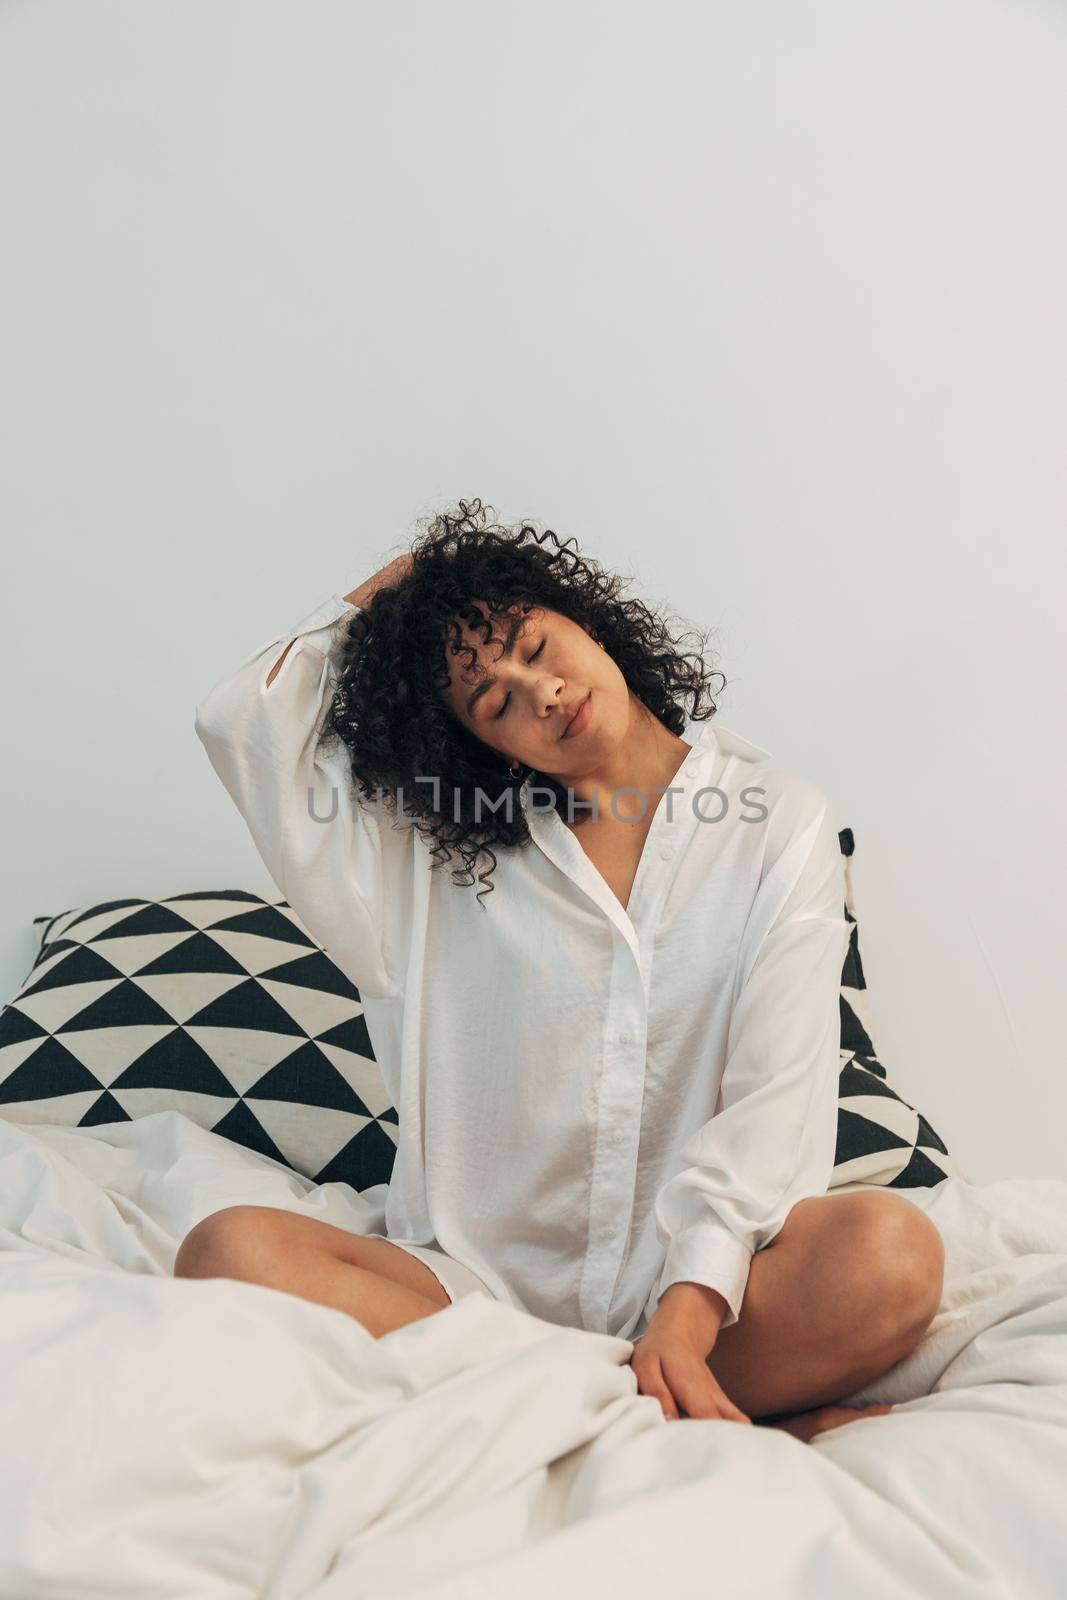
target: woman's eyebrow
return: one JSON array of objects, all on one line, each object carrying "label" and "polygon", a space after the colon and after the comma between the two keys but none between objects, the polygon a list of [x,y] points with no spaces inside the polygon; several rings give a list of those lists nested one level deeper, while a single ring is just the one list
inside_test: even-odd
[{"label": "woman's eyebrow", "polygon": [[[512,617],[504,639],[502,658],[511,657],[516,640],[526,621],[525,615],[520,614]],[[466,712],[469,717],[473,717],[473,709],[483,695],[497,683],[496,677],[488,677],[471,693],[466,702]]]}]

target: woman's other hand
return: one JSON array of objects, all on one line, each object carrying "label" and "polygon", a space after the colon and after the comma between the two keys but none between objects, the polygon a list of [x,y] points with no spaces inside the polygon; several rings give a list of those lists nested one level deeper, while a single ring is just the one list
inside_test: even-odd
[{"label": "woman's other hand", "polygon": [[639,1392],[659,1400],[667,1420],[678,1420],[681,1415],[695,1419],[722,1419],[751,1425],[751,1419],[727,1397],[707,1364],[727,1308],[724,1298],[715,1291],[703,1285],[681,1283],[670,1286],[661,1298],[644,1334],[635,1342],[630,1364],[637,1380]]}]

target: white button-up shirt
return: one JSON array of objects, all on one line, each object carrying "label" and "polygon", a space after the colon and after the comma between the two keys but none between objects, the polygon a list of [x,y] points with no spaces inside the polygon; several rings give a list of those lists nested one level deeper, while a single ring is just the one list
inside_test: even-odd
[{"label": "white button-up shirt", "polygon": [[[826,796],[811,782],[770,765],[768,753],[715,722],[690,721],[682,737],[691,748],[655,809],[625,910],[573,833],[528,780],[520,794],[532,840],[498,850],[490,894],[452,883],[457,857],[431,871],[430,847],[407,818],[392,819],[380,795],[363,801],[353,789],[347,748],[321,739],[351,605],[335,593],[295,626],[264,641],[196,709],[195,729],[284,898],[359,991],[375,1056],[400,1125],[385,1209],[388,1238],[442,1250],[474,1271],[497,1296],[548,1321],[638,1339],[669,1284],[685,1280],[716,1288],[729,1304],[723,1327],[737,1321],[753,1253],[773,1239],[797,1200],[826,1192],[833,1169],[839,1065],[839,985],[849,935],[837,828]],[[289,640],[296,640],[271,686],[265,680]]]}]

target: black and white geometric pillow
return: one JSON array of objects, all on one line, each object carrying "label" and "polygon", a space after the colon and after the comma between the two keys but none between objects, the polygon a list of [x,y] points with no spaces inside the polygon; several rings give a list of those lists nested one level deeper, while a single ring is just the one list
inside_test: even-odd
[{"label": "black and white geometric pillow", "polygon": [[128,1120],[175,1108],[203,1126],[320,1182],[342,1180],[361,1190],[387,1181],[395,1158],[397,1120],[373,1056],[359,994],[285,903],[233,889],[178,895],[162,901],[122,899],[34,920],[41,933],[41,949],[20,991],[0,1014],[0,1115],[18,1122],[75,1126]]},{"label": "black and white geometric pillow", "polygon": [[[0,1115],[17,1122],[80,1126],[128,1120],[163,1110],[177,1109],[199,1125],[284,1164],[316,1182],[343,1181],[360,1191],[389,1181],[395,1157],[398,1121],[375,1061],[359,993],[285,902],[233,889],[182,894],[163,900],[120,899],[34,920],[42,939],[32,970],[0,1015]],[[846,858],[846,916],[854,925],[841,981],[841,1081],[836,1162],[831,1188],[858,1181],[900,1187],[926,1187],[957,1171],[928,1122],[891,1090],[870,1041],[848,859],[855,845],[847,828],[839,835]]]},{"label": "black and white geometric pillow", "polygon": [[934,1186],[948,1176],[964,1176],[927,1119],[890,1088],[885,1067],[876,1059],[867,1004],[867,986],[860,954],[851,865],[856,845],[851,828],[839,831],[845,871],[846,896],[844,914],[852,926],[850,941],[843,968],[840,1001],[841,1023],[841,1065],[838,1106],[838,1136],[831,1190],[854,1182],[909,1189]]}]

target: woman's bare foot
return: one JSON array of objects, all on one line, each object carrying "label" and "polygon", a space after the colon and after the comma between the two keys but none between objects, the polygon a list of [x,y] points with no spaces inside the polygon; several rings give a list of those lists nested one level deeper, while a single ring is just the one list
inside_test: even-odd
[{"label": "woman's bare foot", "polygon": [[804,1412],[767,1420],[767,1425],[782,1429],[804,1442],[809,1442],[817,1434],[865,1417],[890,1414],[892,1405],[877,1403],[860,1408],[837,1405],[828,1405]]}]

